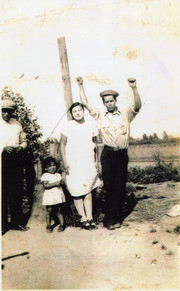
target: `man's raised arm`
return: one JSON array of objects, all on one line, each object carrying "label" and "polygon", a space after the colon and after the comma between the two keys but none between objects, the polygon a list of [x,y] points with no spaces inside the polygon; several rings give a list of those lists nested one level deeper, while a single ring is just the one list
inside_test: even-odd
[{"label": "man's raised arm", "polygon": [[138,112],[140,109],[142,105],[141,100],[139,93],[137,89],[136,83],[136,79],[132,78],[129,78],[128,81],[128,85],[132,88],[134,97],[134,108],[135,112]]},{"label": "man's raised arm", "polygon": [[78,86],[79,86],[80,94],[81,103],[85,106],[87,110],[91,113],[93,109],[89,106],[86,94],[85,93],[83,83],[83,79],[82,77],[78,77],[76,78],[77,82]]}]

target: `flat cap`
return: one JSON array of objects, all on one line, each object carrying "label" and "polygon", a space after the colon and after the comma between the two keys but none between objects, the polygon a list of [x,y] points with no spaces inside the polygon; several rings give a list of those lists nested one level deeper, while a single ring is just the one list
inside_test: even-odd
[{"label": "flat cap", "polygon": [[115,97],[119,96],[119,93],[113,90],[106,90],[102,92],[101,91],[100,96],[103,97],[109,95],[111,95]]},{"label": "flat cap", "polygon": [[7,99],[3,99],[5,100],[1,100],[1,108],[3,108],[15,110],[16,109],[16,105],[15,102],[11,101],[13,100]]}]

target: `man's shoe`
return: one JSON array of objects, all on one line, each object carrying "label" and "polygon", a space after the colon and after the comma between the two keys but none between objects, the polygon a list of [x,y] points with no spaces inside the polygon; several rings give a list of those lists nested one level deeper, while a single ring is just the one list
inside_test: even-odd
[{"label": "man's shoe", "polygon": [[7,231],[8,230],[1,230],[1,235],[3,236]]},{"label": "man's shoe", "polygon": [[113,224],[108,224],[107,227],[108,230],[114,230],[121,227],[121,224],[118,222],[117,222]]},{"label": "man's shoe", "polygon": [[25,231],[29,230],[29,227],[27,226],[24,227],[20,225],[17,226],[15,226],[15,227],[11,229],[21,231]]},{"label": "man's shoe", "polygon": [[115,230],[115,229],[114,225],[107,225],[106,229],[107,228],[109,230]]},{"label": "man's shoe", "polygon": [[104,227],[106,227],[106,228],[110,226],[110,225],[114,225],[116,222],[116,220],[109,219],[111,220],[104,219],[103,222]]},{"label": "man's shoe", "polygon": [[121,223],[120,222],[116,222],[113,226],[116,228],[114,229],[120,228],[121,227]]}]

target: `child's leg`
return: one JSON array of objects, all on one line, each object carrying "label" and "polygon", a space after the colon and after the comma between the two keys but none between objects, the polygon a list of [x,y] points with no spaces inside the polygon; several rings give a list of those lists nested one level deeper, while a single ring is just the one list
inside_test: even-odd
[{"label": "child's leg", "polygon": [[81,222],[86,221],[87,221],[87,219],[84,209],[83,199],[81,198],[74,198],[73,201],[74,199],[74,204],[76,208],[78,213],[81,217]]},{"label": "child's leg", "polygon": [[59,203],[57,206],[57,215],[61,226],[64,226],[65,222],[64,224],[64,218],[62,210],[62,207]]},{"label": "child's leg", "polygon": [[46,206],[46,219],[47,227],[51,227],[51,218],[52,210],[52,206]]},{"label": "child's leg", "polygon": [[54,222],[56,225],[59,224],[59,220],[57,214],[57,212],[58,210],[56,206],[58,205],[54,205],[53,204],[52,209],[51,219],[55,221]]},{"label": "child's leg", "polygon": [[84,199],[84,205],[86,216],[88,220],[92,220],[93,219],[92,216],[92,194],[90,193],[86,195]]},{"label": "child's leg", "polygon": [[62,209],[62,207],[59,203],[58,205],[56,205],[57,214],[60,224],[57,230],[59,232],[61,232],[65,230],[65,223],[63,214]]}]

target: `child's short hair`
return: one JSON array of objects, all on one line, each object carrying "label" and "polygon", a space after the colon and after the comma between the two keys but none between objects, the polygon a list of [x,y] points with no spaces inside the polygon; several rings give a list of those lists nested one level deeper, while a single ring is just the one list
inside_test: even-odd
[{"label": "child's short hair", "polygon": [[51,156],[47,157],[46,158],[42,160],[42,169],[44,173],[45,171],[45,169],[52,164],[50,163],[52,162],[56,165],[56,169],[58,169],[59,165],[59,163],[56,159]]}]

